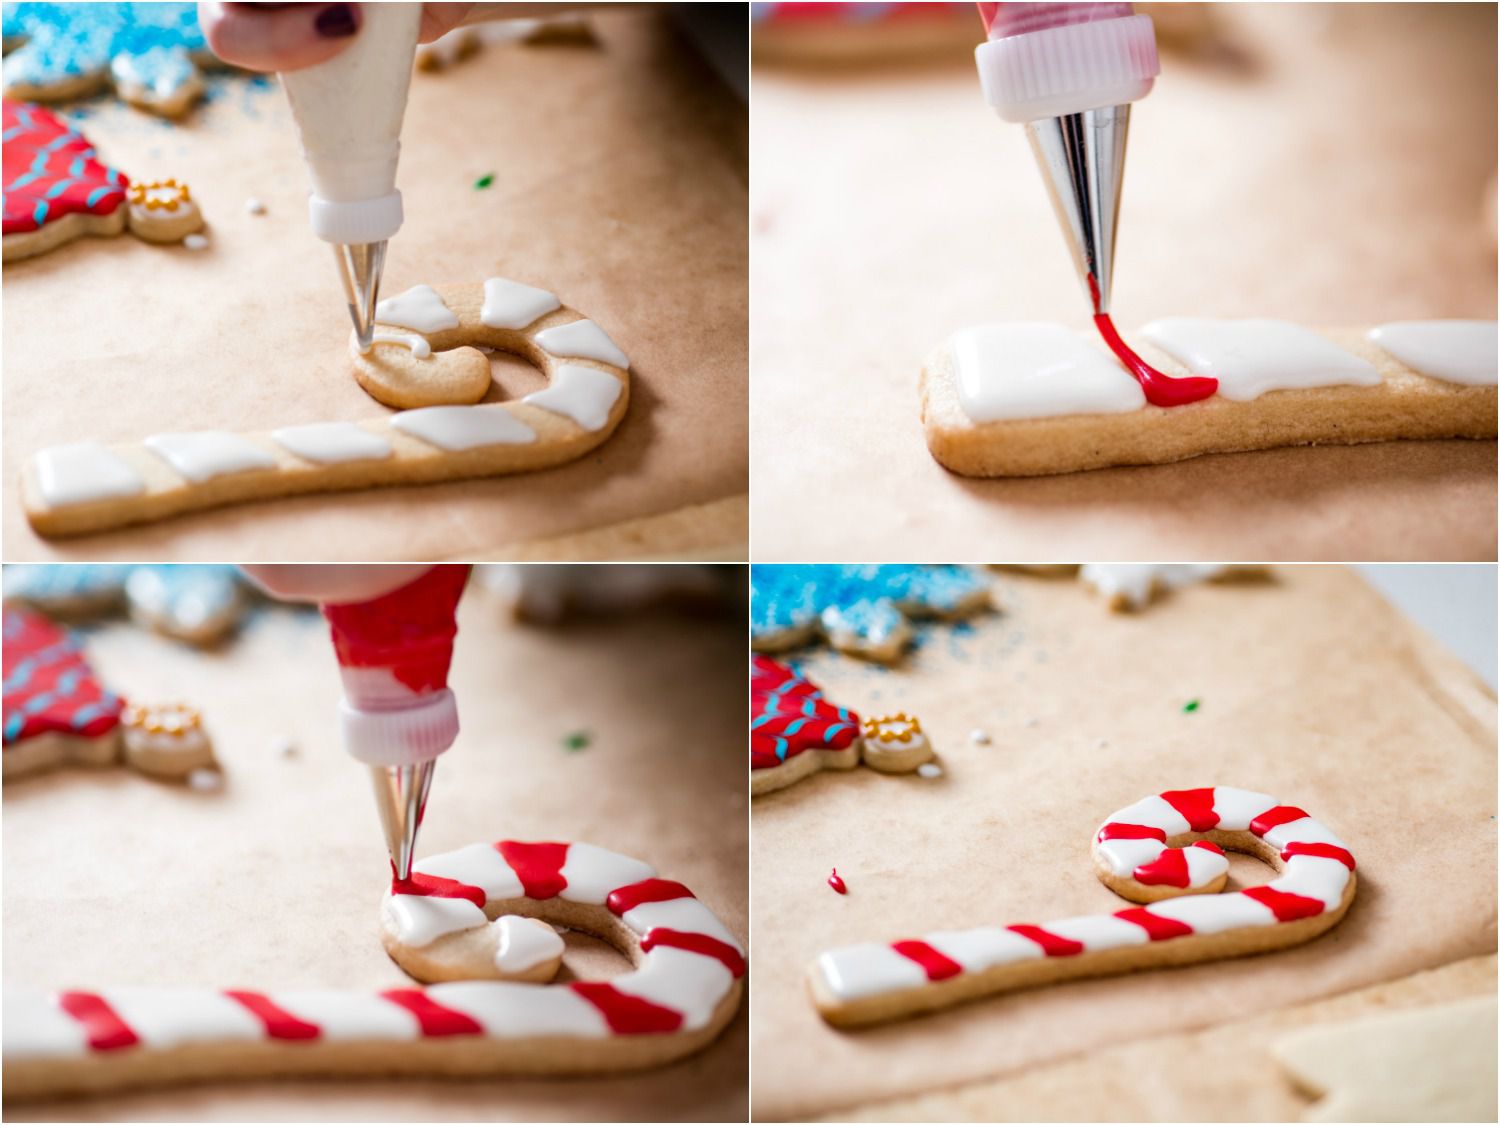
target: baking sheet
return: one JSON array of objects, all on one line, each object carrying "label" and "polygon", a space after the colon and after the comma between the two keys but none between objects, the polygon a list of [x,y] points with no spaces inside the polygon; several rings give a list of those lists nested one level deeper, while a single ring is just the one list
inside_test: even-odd
[{"label": "baking sheet", "polygon": [[[3,512],[7,560],[58,558],[295,560],[471,557],[741,495],[746,491],[746,109],[658,12],[594,15],[598,46],[493,44],[457,68],[413,78],[399,179],[407,222],[390,247],[382,291],[391,295],[421,282],[478,281],[499,274],[548,288],[609,332],[633,360],[631,408],[617,433],[595,453],[555,471],[434,486],[305,497],[234,507],[81,539],[42,541],[25,524],[16,487],[6,488]],[[219,97],[175,127],[131,109],[92,101],[83,128],[108,162],[136,180],[174,175],[189,182],[208,219],[211,248],[154,247],[133,238],[86,239],[4,269],[4,476],[13,487],[24,460],[42,447],[75,440],[135,441],[153,432],[199,428],[262,429],[303,422],[366,419],[387,413],[358,387],[347,367],[348,317],[329,250],[307,230],[306,176],[284,98],[276,85],[237,77],[213,80]],[[497,398],[539,390],[541,375],[519,359],[496,357]],[[620,553],[649,558],[656,547],[650,541],[621,543]],[[266,203],[265,216],[246,212],[250,196]],[[692,545],[707,554],[727,543],[715,539]],[[726,542],[744,543],[743,525]]]},{"label": "baking sheet", "polygon": [[[338,675],[321,618],[279,610],[258,615],[236,644],[206,655],[119,624],[91,633],[87,649],[106,683],[140,701],[183,699],[201,707],[228,777],[223,793],[202,793],[158,783],[122,769],[56,772],[4,786],[4,982],[41,988],[144,984],[221,987],[378,989],[410,983],[380,946],[376,913],[388,864],[366,774],[341,750],[337,725]],[[690,886],[742,940],[747,936],[747,830],[743,773],[744,631],[740,621],[651,613],[548,629],[503,624],[498,599],[472,584],[462,604],[451,684],[459,700],[464,732],[437,768],[418,850],[426,855],[499,838],[584,840],[641,858]],[[665,1069],[600,1080],[276,1082],[194,1087],[51,1103],[5,1104],[7,1120],[745,1120],[747,1109],[747,1015],[743,1008],[723,1036],[698,1055]],[[625,959],[592,939],[570,934],[566,967],[582,977],[614,975]],[[577,730],[592,736],[587,748],[569,753],[562,740]],[[281,758],[273,744],[290,737],[299,753]]]},{"label": "baking sheet", "polygon": [[[1196,1030],[1358,988],[1495,949],[1495,709],[1493,696],[1466,669],[1347,569],[1278,567],[1269,581],[1189,587],[1138,615],[1116,615],[1075,580],[1006,575],[997,580],[1003,612],[962,627],[930,627],[925,644],[896,672],[824,653],[809,656],[803,667],[832,700],[866,715],[905,710],[920,716],[946,774],[934,780],[861,771],[816,777],[752,803],[755,971],[751,984],[756,1118],[794,1120],[1024,1071],[1098,1050],[1121,1040]],[[819,1019],[806,993],[804,973],[820,951],[857,942],[893,940],[932,931],[1048,920],[1118,909],[1123,903],[1100,884],[1087,857],[1090,835],[1110,812],[1161,790],[1222,784],[1268,793],[1306,809],[1346,840],[1359,861],[1359,891],[1348,917],[1323,938],[1275,955],[1054,986],[977,1001],[936,1015],[856,1032],[836,1032]],[[1267,868],[1236,856],[1230,878],[1241,886],[1268,881]],[[839,897],[824,882],[835,865],[850,891]],[[969,741],[975,727],[991,735],[988,746]]]},{"label": "baking sheet", "polygon": [[[970,58],[946,64],[828,72],[757,65],[753,70],[754,547],[757,560],[905,560],[916,542],[930,559],[1493,560],[1496,549],[1496,443],[1448,441],[1214,455],[1170,466],[1126,468],[1030,480],[982,481],[951,475],[929,456],[920,426],[917,374],[925,355],[959,327],[1002,320],[1053,320],[1087,330],[1087,309],[1022,128],[1001,123],[984,103]],[[1232,53],[1206,58],[1167,52],[1155,91],[1133,109],[1113,287],[1115,322],[1128,331],[1157,316],[1280,317],[1311,326],[1368,326],[1393,319],[1496,317],[1494,223],[1482,200],[1496,164],[1495,11],[1491,5],[1211,5]]]}]

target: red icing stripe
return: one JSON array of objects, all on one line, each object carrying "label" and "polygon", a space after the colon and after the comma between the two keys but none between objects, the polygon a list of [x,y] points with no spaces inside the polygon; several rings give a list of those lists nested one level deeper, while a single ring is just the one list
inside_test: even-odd
[{"label": "red icing stripe", "polygon": [[100,995],[86,992],[64,992],[58,995],[58,1005],[83,1026],[90,1049],[98,1051],[114,1050],[137,1045],[140,1041],[136,1034]]},{"label": "red icing stripe", "polygon": [[1279,922],[1287,922],[1317,916],[1325,911],[1324,904],[1319,900],[1273,889],[1268,885],[1246,888],[1242,893],[1272,910]]},{"label": "red icing stripe", "polygon": [[526,897],[539,900],[555,897],[566,887],[566,880],[560,872],[566,862],[568,845],[564,843],[546,842],[530,843],[510,841],[502,841],[494,845],[521,881]]},{"label": "red icing stripe", "polygon": [[1084,952],[1084,945],[1080,942],[1053,934],[1035,925],[1017,924],[1005,928],[1035,942],[1042,947],[1046,956],[1070,956]]},{"label": "red icing stripe", "polygon": [[459,1035],[483,1035],[483,1027],[468,1015],[445,1007],[435,1002],[422,989],[392,989],[380,992],[381,996],[412,1013],[417,1018],[423,1037],[441,1037]]},{"label": "red icing stripe", "polygon": [[1100,831],[1097,837],[1099,841],[1114,839],[1152,839],[1165,843],[1167,838],[1164,830],[1156,827],[1124,823],[1107,823]]},{"label": "red icing stripe", "polygon": [[1195,832],[1207,832],[1218,826],[1219,818],[1214,809],[1214,789],[1209,787],[1188,790],[1163,792],[1160,796],[1188,821],[1191,830]]},{"label": "red icing stripe", "polygon": [[1258,837],[1264,837],[1266,833],[1276,827],[1309,816],[1304,810],[1291,806],[1276,806],[1257,817],[1250,823],[1250,831]]},{"label": "red icing stripe", "polygon": [[1151,942],[1191,935],[1194,931],[1188,924],[1181,921],[1156,915],[1144,908],[1138,907],[1116,912],[1114,916],[1142,927],[1147,933]]},{"label": "red icing stripe", "polygon": [[680,931],[662,927],[650,929],[640,941],[641,950],[648,952],[657,947],[667,947],[676,948],[717,959],[736,977],[742,977],[746,970],[744,958],[732,945],[705,934]]},{"label": "red icing stripe", "polygon": [[1169,849],[1149,864],[1138,866],[1133,873],[1136,881],[1146,885],[1161,885],[1180,888],[1188,888],[1190,881],[1189,870],[1186,855],[1182,849]]},{"label": "red icing stripe", "polygon": [[390,893],[426,897],[457,898],[467,899],[481,909],[486,905],[487,897],[481,888],[465,884],[453,879],[413,872],[408,880],[403,881],[393,878]]},{"label": "red icing stripe", "polygon": [[601,1013],[612,1031],[619,1034],[644,1034],[667,1033],[675,1031],[682,1025],[683,1017],[679,1012],[653,1003],[647,1000],[621,992],[608,982],[594,981],[590,982],[572,982],[569,987],[596,1007]]},{"label": "red icing stripe", "polygon": [[904,940],[893,943],[892,947],[895,951],[920,965],[930,981],[940,981],[962,973],[962,966],[926,942],[918,940]]},{"label": "red icing stripe", "polygon": [[297,1041],[316,1039],[321,1036],[320,1028],[293,1015],[274,1003],[263,993],[227,989],[224,994],[242,1005],[263,1022],[267,1036],[273,1039]]},{"label": "red icing stripe", "polygon": [[688,887],[678,882],[655,878],[651,878],[613,890],[607,898],[608,909],[618,917],[641,904],[695,897]]},{"label": "red icing stripe", "polygon": [[1355,859],[1348,850],[1333,844],[1309,842],[1295,842],[1290,842],[1281,852],[1281,859],[1286,860],[1298,855],[1306,855],[1338,860],[1351,870],[1355,869]]},{"label": "red icing stripe", "polygon": [[1224,849],[1211,841],[1203,840],[1193,842],[1190,846],[1202,849],[1220,855],[1225,855]]}]

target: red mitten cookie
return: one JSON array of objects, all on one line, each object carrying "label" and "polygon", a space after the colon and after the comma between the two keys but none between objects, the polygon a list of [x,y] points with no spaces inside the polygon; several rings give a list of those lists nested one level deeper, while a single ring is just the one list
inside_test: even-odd
[{"label": "red mitten cookie", "polygon": [[123,174],[100,163],[90,142],[53,114],[37,105],[3,100],[3,260],[10,261],[38,255],[84,234],[115,235],[124,230],[128,213],[124,203],[130,182]]},{"label": "red mitten cookie", "polygon": [[790,668],[768,657],[754,654],[752,669],[751,773],[752,796],[784,788],[824,768],[850,769],[859,763],[861,742],[859,715],[825,700],[820,689]]}]

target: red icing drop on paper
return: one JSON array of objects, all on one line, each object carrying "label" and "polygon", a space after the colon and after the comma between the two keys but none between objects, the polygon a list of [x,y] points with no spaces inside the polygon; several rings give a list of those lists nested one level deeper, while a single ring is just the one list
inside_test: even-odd
[{"label": "red icing drop on paper", "polygon": [[72,991],[61,993],[58,998],[58,1005],[83,1026],[90,1049],[97,1051],[110,1051],[137,1045],[140,1041],[135,1033],[102,997],[94,993]]},{"label": "red icing drop on paper", "polygon": [[1257,817],[1250,824],[1250,831],[1258,837],[1264,837],[1266,833],[1279,826],[1304,818],[1308,816],[1302,809],[1292,806],[1276,806]]},{"label": "red icing drop on paper", "polygon": [[674,1032],[682,1025],[683,1017],[679,1012],[653,1003],[645,999],[621,992],[609,982],[573,982],[568,986],[595,1006],[602,1014],[611,1030],[619,1034],[653,1034]]},{"label": "red icing drop on paper", "polygon": [[1324,912],[1325,905],[1319,900],[1274,889],[1268,885],[1246,888],[1242,893],[1271,909],[1279,922],[1293,921],[1316,916]]},{"label": "red icing drop on paper", "polygon": [[895,951],[920,965],[930,981],[940,981],[962,973],[962,966],[926,942],[919,940],[905,940],[893,943],[892,947]]},{"label": "red icing drop on paper", "polygon": [[1028,924],[1008,925],[1007,929],[1031,940],[1041,946],[1048,957],[1077,955],[1085,950],[1083,943],[1051,933],[1038,926]]},{"label": "red icing drop on paper", "polygon": [[1157,915],[1141,907],[1135,907],[1116,912],[1114,916],[1121,919],[1138,925],[1146,931],[1151,942],[1191,935],[1194,931],[1191,926],[1181,921]]},{"label": "red icing drop on paper", "polygon": [[481,909],[486,905],[487,896],[481,888],[465,884],[449,878],[422,874],[414,871],[407,880],[392,878],[391,893],[424,897],[458,898],[467,899]]},{"label": "red icing drop on paper", "polygon": [[1209,787],[1188,790],[1163,792],[1160,796],[1187,820],[1191,830],[1195,832],[1207,832],[1218,826],[1219,818],[1214,809],[1214,789]]},{"label": "red icing drop on paper", "polygon": [[736,977],[742,976],[746,970],[744,958],[733,946],[723,941],[702,933],[680,931],[658,926],[648,931],[640,941],[641,950],[648,952],[657,947],[677,948],[717,959]]},{"label": "red icing drop on paper", "polygon": [[341,667],[389,667],[396,680],[416,692],[433,692],[446,686],[454,636],[457,631],[454,612],[470,571],[469,565],[440,565],[405,586],[368,602],[324,605],[321,609],[330,626],[335,651]]},{"label": "red icing drop on paper", "polygon": [[306,1041],[320,1038],[322,1033],[319,1027],[298,1018],[277,1005],[262,993],[237,990],[226,990],[224,994],[242,1005],[261,1021],[268,1036],[273,1039],[292,1041]]},{"label": "red icing drop on paper", "polygon": [[827,881],[829,886],[839,894],[844,895],[848,893],[847,885],[834,867]]},{"label": "red icing drop on paper", "polygon": [[1097,836],[1100,841],[1115,839],[1151,839],[1165,843],[1167,838],[1164,830],[1156,827],[1124,823],[1113,822],[1104,825]]},{"label": "red icing drop on paper", "polygon": [[1162,407],[1180,406],[1205,399],[1216,393],[1218,386],[1217,378],[1199,376],[1171,377],[1149,365],[1125,343],[1115,327],[1109,314],[1100,310],[1100,297],[1096,279],[1090,274],[1087,280],[1093,304],[1095,325],[1108,346],[1140,385],[1149,403]]},{"label": "red icing drop on paper", "polygon": [[1342,863],[1351,870],[1355,870],[1355,859],[1348,850],[1333,844],[1309,842],[1291,842],[1281,851],[1281,858],[1286,861],[1295,856],[1302,855],[1333,859]]},{"label": "red icing drop on paper", "polygon": [[71,214],[103,216],[113,214],[124,201],[129,184],[127,177],[99,162],[91,142],[50,112],[38,106],[7,99],[3,101],[3,235],[36,231]]},{"label": "red icing drop on paper", "polygon": [[1136,881],[1145,885],[1159,885],[1180,888],[1189,887],[1190,877],[1186,856],[1181,849],[1168,849],[1152,862],[1136,868],[1133,874]]},{"label": "red icing drop on paper", "polygon": [[545,899],[556,897],[566,886],[566,880],[560,872],[566,862],[568,845],[564,843],[548,842],[529,843],[510,841],[502,841],[494,845],[521,881],[526,897],[534,899]]},{"label": "red icing drop on paper", "polygon": [[605,902],[609,910],[618,917],[642,904],[695,897],[689,888],[679,882],[655,878],[650,878],[612,891]]},{"label": "red icing drop on paper", "polygon": [[418,1020],[422,1036],[427,1037],[441,1037],[461,1035],[482,1035],[485,1029],[469,1015],[443,1006],[434,1001],[422,989],[393,989],[380,992],[381,996],[411,1012]]}]

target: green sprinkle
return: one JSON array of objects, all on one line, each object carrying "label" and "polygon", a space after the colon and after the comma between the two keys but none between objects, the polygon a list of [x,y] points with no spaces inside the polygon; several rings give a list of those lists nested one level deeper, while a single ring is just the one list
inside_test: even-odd
[{"label": "green sprinkle", "polygon": [[1182,709],[1184,713],[1192,713],[1198,711],[1200,704],[1200,700],[1194,699],[1187,702]]},{"label": "green sprinkle", "polygon": [[587,748],[591,743],[591,734],[585,730],[578,730],[570,733],[563,738],[562,743],[564,749],[570,752],[576,752]]},{"label": "green sprinkle", "polygon": [[495,177],[493,173],[487,173],[476,180],[473,185],[475,190],[482,190],[488,188],[493,184]]}]

